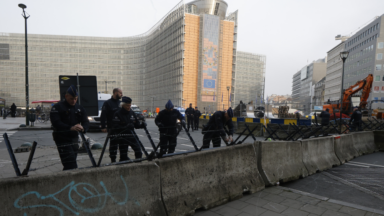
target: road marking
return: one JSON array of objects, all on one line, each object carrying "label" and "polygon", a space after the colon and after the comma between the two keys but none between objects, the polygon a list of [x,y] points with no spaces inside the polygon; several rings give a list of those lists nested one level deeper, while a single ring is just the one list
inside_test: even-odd
[{"label": "road marking", "polygon": [[189,140],[189,139],[178,137],[178,139]]},{"label": "road marking", "polygon": [[188,150],[182,150],[176,149],[174,150],[179,151],[186,152]]},{"label": "road marking", "polygon": [[195,146],[185,144],[181,144],[181,145],[190,147],[194,147]]},{"label": "road marking", "polygon": [[360,167],[369,168],[369,166],[364,166],[350,163],[344,163],[347,165],[356,166]]},{"label": "road marking", "polygon": [[359,162],[349,161],[349,163],[353,163],[361,165],[365,165],[370,166],[380,167],[384,168],[384,166],[372,164],[364,163]]}]

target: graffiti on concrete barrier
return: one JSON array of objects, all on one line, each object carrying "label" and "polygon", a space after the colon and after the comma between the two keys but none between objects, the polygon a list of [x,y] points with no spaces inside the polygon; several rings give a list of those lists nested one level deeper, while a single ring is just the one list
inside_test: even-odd
[{"label": "graffiti on concrete barrier", "polygon": [[[75,182],[73,181],[55,193],[44,196],[36,191],[31,191],[24,194],[17,198],[14,203],[14,207],[21,209],[44,208],[52,208],[57,210],[60,214],[60,216],[64,216],[64,208],[70,211],[76,215],[80,215],[81,212],[90,213],[96,213],[104,208],[109,197],[116,205],[125,205],[128,200],[128,188],[126,183],[122,176],[120,176],[124,186],[125,190],[120,191],[115,193],[110,193],[102,180],[99,185],[103,188],[104,192],[100,193],[92,184],[82,182],[75,184]],[[38,204],[23,206],[22,203],[25,198],[37,200],[46,200],[50,199],[55,201],[57,203],[56,205],[50,204]],[[68,188],[68,201],[73,206],[69,206],[61,200],[57,198],[57,195],[67,190]],[[136,206],[141,204],[139,202],[135,201]],[[28,216],[25,212],[23,216]],[[117,196],[120,199],[116,199]]]}]

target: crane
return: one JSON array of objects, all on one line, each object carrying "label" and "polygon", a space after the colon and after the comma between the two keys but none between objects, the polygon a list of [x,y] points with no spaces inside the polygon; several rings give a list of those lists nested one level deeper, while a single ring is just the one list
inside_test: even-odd
[{"label": "crane", "polygon": [[[344,92],[343,100],[342,101],[343,105],[342,110],[343,108],[342,113],[347,114],[351,114],[351,96],[358,92],[358,91],[362,90],[362,94],[359,107],[362,109],[366,109],[367,103],[371,90],[373,81],[373,76],[374,75],[370,74],[364,79],[359,81],[354,85],[351,86],[347,89]],[[323,106],[323,110],[329,109],[329,113],[332,114],[336,109],[340,110],[340,104],[338,101],[337,103],[333,103],[327,104]]]}]

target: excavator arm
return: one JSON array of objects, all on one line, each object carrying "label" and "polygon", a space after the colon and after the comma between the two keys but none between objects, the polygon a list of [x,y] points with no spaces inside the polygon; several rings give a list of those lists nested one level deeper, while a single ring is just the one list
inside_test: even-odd
[{"label": "excavator arm", "polygon": [[361,109],[366,109],[367,101],[369,97],[371,91],[373,80],[373,75],[371,74],[370,73],[366,79],[366,83],[363,89],[363,90],[361,98],[360,105]]}]

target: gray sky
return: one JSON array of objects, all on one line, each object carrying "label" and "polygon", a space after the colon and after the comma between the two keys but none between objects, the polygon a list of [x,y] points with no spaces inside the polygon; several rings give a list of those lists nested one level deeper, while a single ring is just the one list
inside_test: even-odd
[{"label": "gray sky", "polygon": [[[320,1],[304,0],[226,0],[229,5],[229,12],[239,10],[238,50],[267,55],[266,86],[266,94],[291,94],[292,76],[309,62],[325,57],[327,52],[340,42],[333,39],[337,34],[348,35],[364,25],[375,17],[384,14],[384,0],[324,0]],[[176,0],[107,0],[73,0],[57,1],[36,0],[32,1],[22,0],[28,6],[27,11],[31,16],[28,20],[28,33],[43,34],[117,37],[138,35],[148,30],[180,1]],[[24,33],[24,20],[21,16],[21,9],[17,6],[20,0],[3,0],[0,4],[0,32],[15,33]]]}]

